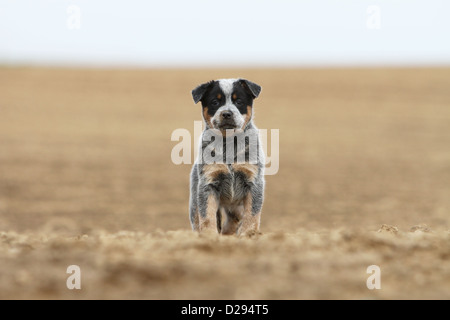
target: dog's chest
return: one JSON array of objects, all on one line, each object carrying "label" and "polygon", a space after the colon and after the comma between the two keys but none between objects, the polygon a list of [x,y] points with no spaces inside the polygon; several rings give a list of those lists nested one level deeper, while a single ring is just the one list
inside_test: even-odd
[{"label": "dog's chest", "polygon": [[233,202],[242,200],[255,180],[258,174],[258,166],[254,164],[244,163],[242,164],[233,164],[229,165],[225,164],[216,164],[204,165],[202,172],[207,184],[213,187],[219,194],[222,201]]}]

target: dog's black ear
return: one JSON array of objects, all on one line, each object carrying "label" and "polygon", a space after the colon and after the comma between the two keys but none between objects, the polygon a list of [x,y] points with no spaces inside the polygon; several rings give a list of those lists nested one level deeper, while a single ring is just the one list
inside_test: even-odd
[{"label": "dog's black ear", "polygon": [[262,88],[257,84],[245,79],[240,79],[240,81],[244,87],[245,88],[251,93],[254,99],[258,97],[260,93]]},{"label": "dog's black ear", "polygon": [[210,87],[212,85],[214,81],[213,80],[206,83],[200,85],[194,89],[192,90],[192,94],[194,102],[197,104],[202,99],[206,92]]}]

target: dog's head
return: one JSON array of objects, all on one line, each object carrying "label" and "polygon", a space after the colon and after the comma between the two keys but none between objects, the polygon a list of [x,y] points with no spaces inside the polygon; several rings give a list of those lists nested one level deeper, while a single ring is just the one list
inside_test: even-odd
[{"label": "dog's head", "polygon": [[253,111],[253,100],[261,93],[261,87],[253,82],[243,79],[223,79],[219,80],[214,80],[200,85],[191,92],[195,103],[201,101],[203,110],[202,114],[208,127],[212,129],[220,129],[223,133],[227,129],[240,129],[244,130],[252,119]]}]

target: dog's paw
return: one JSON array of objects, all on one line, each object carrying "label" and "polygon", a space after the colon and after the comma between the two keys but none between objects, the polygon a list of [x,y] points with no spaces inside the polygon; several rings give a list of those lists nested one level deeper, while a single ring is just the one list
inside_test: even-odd
[{"label": "dog's paw", "polygon": [[253,239],[255,238],[259,238],[262,234],[263,233],[258,230],[248,230],[240,234],[240,236]]}]

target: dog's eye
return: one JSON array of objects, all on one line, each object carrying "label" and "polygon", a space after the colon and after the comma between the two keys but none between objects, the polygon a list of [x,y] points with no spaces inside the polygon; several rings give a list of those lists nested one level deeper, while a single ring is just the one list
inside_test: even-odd
[{"label": "dog's eye", "polygon": [[211,106],[214,107],[218,107],[220,103],[219,102],[219,101],[215,99],[211,101]]},{"label": "dog's eye", "polygon": [[241,99],[237,99],[235,102],[235,105],[238,106],[242,106],[243,105],[243,101]]}]

